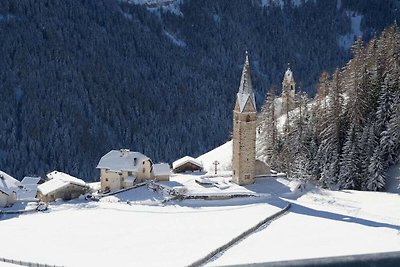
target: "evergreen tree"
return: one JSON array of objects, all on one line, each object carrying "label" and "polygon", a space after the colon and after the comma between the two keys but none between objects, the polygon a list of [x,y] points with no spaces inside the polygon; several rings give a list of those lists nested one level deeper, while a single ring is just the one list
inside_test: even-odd
[{"label": "evergreen tree", "polygon": [[333,75],[329,93],[326,97],[329,101],[330,105],[327,105],[327,109],[324,121],[325,126],[320,135],[321,144],[320,144],[317,155],[317,159],[321,170],[321,180],[324,185],[330,187],[334,187],[337,182],[339,171],[339,160],[341,145],[341,129],[342,123],[341,118],[343,106],[343,98],[341,92],[339,76],[339,72],[338,68]]},{"label": "evergreen tree", "polygon": [[358,154],[356,141],[356,130],[354,125],[351,125],[346,136],[346,140],[344,144],[340,162],[340,169],[338,178],[339,184],[340,189],[356,189],[357,185],[358,173],[357,159],[359,155]]},{"label": "evergreen tree", "polygon": [[368,177],[366,181],[366,189],[371,191],[375,191],[383,189],[385,185],[385,170],[382,157],[382,154],[378,145],[371,159],[368,169]]}]

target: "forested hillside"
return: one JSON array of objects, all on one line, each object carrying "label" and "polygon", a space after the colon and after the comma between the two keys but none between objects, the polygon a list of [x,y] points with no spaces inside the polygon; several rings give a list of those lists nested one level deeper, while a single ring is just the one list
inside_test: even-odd
[{"label": "forested hillside", "polygon": [[105,0],[1,0],[0,5],[0,36],[1,40],[0,79],[0,169],[20,178],[27,174],[42,174],[55,169],[89,180],[95,179],[98,173],[95,167],[100,157],[111,149],[124,147],[143,152],[156,161],[170,161],[187,154],[196,156],[229,139],[231,128],[231,112],[240,77],[244,49],[249,49],[257,101],[261,103],[267,88],[273,83],[279,84],[286,66],[290,62],[296,79],[312,96],[320,71],[332,72],[337,66],[343,66],[350,56],[348,44],[360,30],[366,41],[400,16],[398,0],[338,1],[307,1],[296,6],[287,1],[282,5],[273,3],[277,1],[235,0],[187,0],[175,2],[180,12],[171,12],[153,5],[136,5],[131,1]]},{"label": "forested hillside", "polygon": [[361,40],[357,40],[352,47],[353,56],[343,69],[336,69],[331,75],[324,71],[320,77],[315,98],[311,101],[302,93],[298,93],[295,100],[296,108],[287,114],[282,115],[287,118],[283,129],[276,128],[274,94],[270,92],[263,106],[260,118],[260,123],[262,130],[261,139],[265,142],[261,152],[268,162],[275,168],[286,172],[292,177],[303,179],[319,180],[322,185],[331,188],[367,190],[384,190],[386,183],[386,172],[390,166],[399,162],[400,150],[400,33],[396,23],[386,28],[380,36],[372,39],[365,46]]}]

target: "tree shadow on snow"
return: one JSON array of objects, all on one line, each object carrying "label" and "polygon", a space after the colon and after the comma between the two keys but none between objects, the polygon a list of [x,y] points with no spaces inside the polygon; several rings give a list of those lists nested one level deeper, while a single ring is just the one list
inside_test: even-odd
[{"label": "tree shadow on snow", "polygon": [[326,219],[333,220],[341,222],[354,223],[370,227],[381,227],[388,228],[400,231],[400,226],[387,223],[383,223],[351,216],[332,212],[317,210],[300,205],[296,203],[292,203],[289,211],[293,213],[321,218]]}]

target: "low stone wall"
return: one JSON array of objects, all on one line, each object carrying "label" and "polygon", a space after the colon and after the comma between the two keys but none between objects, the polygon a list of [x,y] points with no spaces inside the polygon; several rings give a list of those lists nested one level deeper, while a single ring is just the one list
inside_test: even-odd
[{"label": "low stone wall", "polygon": [[144,182],[136,184],[131,187],[123,189],[116,191],[111,192],[104,194],[99,194],[100,197],[105,197],[110,196],[123,192],[128,191],[132,189],[133,189],[146,185],[146,182]]},{"label": "low stone wall", "polygon": [[220,253],[228,249],[237,243],[246,238],[250,235],[256,231],[265,224],[273,220],[287,212],[291,206],[290,202],[284,208],[272,215],[266,218],[236,237],[227,243],[214,250],[202,258],[187,266],[192,267],[194,267],[201,266],[207,263]]},{"label": "low stone wall", "polygon": [[4,262],[13,264],[22,266],[37,267],[61,267],[61,266],[45,264],[29,262],[16,260],[3,258],[0,258],[0,262]]}]

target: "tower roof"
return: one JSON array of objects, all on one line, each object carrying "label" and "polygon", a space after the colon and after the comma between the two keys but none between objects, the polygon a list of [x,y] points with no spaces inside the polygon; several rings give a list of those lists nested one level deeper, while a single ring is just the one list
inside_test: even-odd
[{"label": "tower roof", "polygon": [[239,104],[240,110],[241,113],[243,111],[248,99],[250,98],[254,107],[256,110],[255,99],[252,86],[250,71],[248,52],[246,50],[245,55],[245,60],[242,72],[240,84],[239,89],[237,96],[237,100]]},{"label": "tower roof", "polygon": [[288,67],[284,75],[284,77],[282,83],[291,83],[293,82],[294,84],[294,80],[292,71],[291,71],[290,67]]}]

